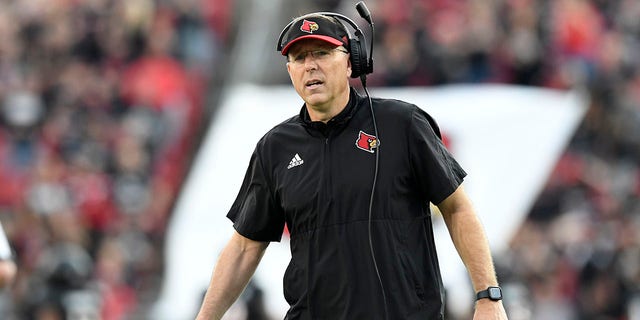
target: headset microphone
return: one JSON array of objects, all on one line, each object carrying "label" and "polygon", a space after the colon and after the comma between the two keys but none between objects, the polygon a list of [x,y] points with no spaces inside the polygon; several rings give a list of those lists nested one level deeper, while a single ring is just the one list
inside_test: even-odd
[{"label": "headset microphone", "polygon": [[356,8],[361,17],[365,19],[368,23],[372,24],[372,21],[370,12],[363,1],[361,1],[356,4]]},{"label": "headset microphone", "polygon": [[[356,9],[361,17],[367,21],[371,29],[370,46],[368,54],[368,61],[365,61],[362,73],[360,77],[362,83],[366,89],[366,74],[373,73],[373,54],[374,26],[369,9],[368,9],[363,1],[361,1],[356,4]],[[364,37],[360,29],[356,29],[356,36],[360,39],[366,44]]]},{"label": "headset microphone", "polygon": [[[356,9],[361,17],[369,23],[371,31],[369,55],[369,60],[365,68],[366,68],[364,73],[363,71],[363,75],[365,75],[373,72],[373,52],[374,30],[374,25],[371,16],[371,14],[365,3],[361,1],[356,4]],[[362,80],[366,83],[366,80]],[[364,87],[366,85],[363,83]]]}]

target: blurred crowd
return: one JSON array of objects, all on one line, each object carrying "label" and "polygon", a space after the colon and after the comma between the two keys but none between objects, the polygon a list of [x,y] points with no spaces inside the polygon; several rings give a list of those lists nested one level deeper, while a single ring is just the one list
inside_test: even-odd
[{"label": "blurred crowd", "polygon": [[206,91],[228,38],[230,3],[225,1],[171,0],[164,1],[140,0],[115,1],[109,0],[74,1],[70,0],[19,0],[0,2],[0,216],[19,268],[18,276],[12,287],[0,296],[0,319],[139,319],[155,298],[162,274],[162,245],[169,213],[187,172],[207,111],[205,107]]},{"label": "blurred crowd", "polygon": [[512,319],[640,319],[640,53],[640,0],[556,0],[552,1],[534,0],[398,0],[394,1],[367,1],[376,22],[375,70],[369,81],[372,86],[431,86],[454,83],[505,83],[568,90],[584,90],[590,97],[589,110],[524,223],[510,244],[510,252],[496,257],[498,271],[507,295],[506,306]]},{"label": "blurred crowd", "polygon": [[[138,318],[154,300],[162,274],[161,250],[168,216],[190,163],[206,113],[206,91],[231,39],[230,0],[13,0],[0,2],[0,217],[19,264],[18,278],[10,290],[0,295],[0,313],[3,319],[62,319],[81,315],[112,319]],[[587,114],[506,254],[496,256],[497,269],[506,294],[510,319],[640,319],[640,53],[640,2],[635,0],[366,0],[376,24],[375,71],[369,78],[369,86],[434,86],[455,83],[504,83],[586,91],[591,100]],[[353,1],[317,0],[312,4],[324,11],[352,12]]]}]

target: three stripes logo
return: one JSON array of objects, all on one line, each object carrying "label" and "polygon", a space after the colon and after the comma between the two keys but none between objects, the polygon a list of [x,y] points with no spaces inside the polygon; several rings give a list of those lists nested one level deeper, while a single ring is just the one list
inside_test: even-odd
[{"label": "three stripes logo", "polygon": [[304,162],[299,155],[299,154],[296,153],[294,157],[291,160],[288,166],[287,165],[287,169],[291,169],[292,168],[303,164]]}]

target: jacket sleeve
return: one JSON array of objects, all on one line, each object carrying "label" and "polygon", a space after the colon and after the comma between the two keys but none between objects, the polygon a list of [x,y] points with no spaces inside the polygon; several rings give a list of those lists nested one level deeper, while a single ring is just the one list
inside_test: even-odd
[{"label": "jacket sleeve", "polygon": [[410,156],[413,173],[416,178],[418,188],[421,195],[428,201],[434,204],[438,204],[454,192],[463,181],[466,173],[447,149],[442,142],[439,128],[435,120],[428,114],[422,110],[416,107],[412,114],[409,127],[408,125],[410,144]]},{"label": "jacket sleeve", "polygon": [[234,222],[234,227],[238,233],[250,239],[257,241],[280,241],[284,228],[284,215],[279,205],[277,205],[273,195],[269,180],[259,156],[258,147],[253,153],[241,187],[237,197],[227,215],[230,220]]}]

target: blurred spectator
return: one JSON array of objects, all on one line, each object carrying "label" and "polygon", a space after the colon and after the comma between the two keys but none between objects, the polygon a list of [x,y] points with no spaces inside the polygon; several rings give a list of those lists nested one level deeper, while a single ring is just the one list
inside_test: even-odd
[{"label": "blurred spectator", "polygon": [[1,290],[10,286],[14,280],[17,271],[12,252],[2,225],[0,223],[0,290]]},{"label": "blurred spectator", "polygon": [[128,319],[141,315],[154,299],[162,269],[160,253],[168,214],[187,170],[203,118],[205,90],[221,54],[222,46],[228,41],[230,6],[228,1],[165,1],[143,0],[119,1],[44,1],[20,0],[0,3],[0,217],[15,250],[19,273],[9,296],[0,296],[0,318],[75,319]]}]

